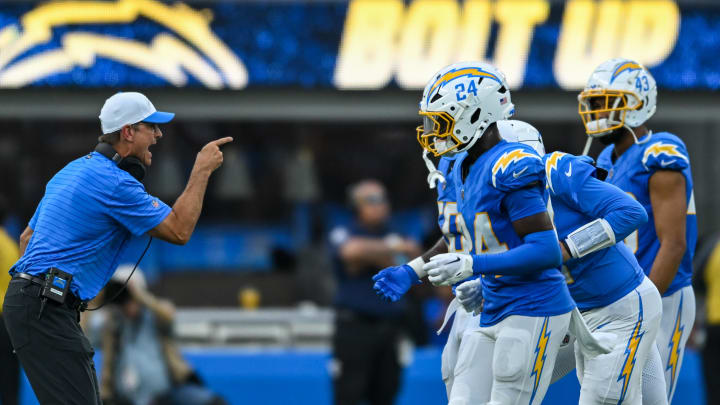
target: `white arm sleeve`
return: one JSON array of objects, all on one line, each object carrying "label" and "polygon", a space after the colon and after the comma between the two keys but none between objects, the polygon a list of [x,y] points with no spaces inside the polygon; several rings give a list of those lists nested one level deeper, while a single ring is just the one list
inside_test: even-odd
[{"label": "white arm sleeve", "polygon": [[580,258],[586,255],[605,248],[615,245],[615,235],[613,230],[609,223],[604,219],[600,218],[586,224],[569,234],[565,241],[570,251],[569,252],[573,258]]}]

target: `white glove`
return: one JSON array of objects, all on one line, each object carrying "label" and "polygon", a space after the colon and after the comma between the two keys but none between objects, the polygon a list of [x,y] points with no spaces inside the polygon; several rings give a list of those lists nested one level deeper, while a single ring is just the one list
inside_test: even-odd
[{"label": "white glove", "polygon": [[471,254],[448,253],[433,256],[428,263],[423,264],[423,269],[428,275],[428,279],[434,286],[451,285],[464,280],[472,276],[473,272],[472,266],[473,262]]},{"label": "white glove", "polygon": [[483,298],[481,280],[478,278],[463,283],[456,287],[455,293],[458,300],[465,310],[469,313],[473,313],[476,315],[481,311]]}]

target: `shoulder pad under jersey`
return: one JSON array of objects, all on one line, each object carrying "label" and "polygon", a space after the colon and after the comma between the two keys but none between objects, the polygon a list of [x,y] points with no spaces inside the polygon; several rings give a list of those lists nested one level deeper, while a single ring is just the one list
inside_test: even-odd
[{"label": "shoulder pad under jersey", "polygon": [[641,163],[647,171],[663,170],[682,170],[689,167],[689,157],[684,143],[677,137],[671,134],[665,133],[652,135],[649,141],[644,145]]},{"label": "shoulder pad under jersey", "polygon": [[553,153],[545,155],[544,160],[548,187],[553,196],[570,195],[575,191],[580,189],[588,178],[594,175],[596,170],[593,159],[587,156],[576,156],[561,152],[553,152]]},{"label": "shoulder pad under jersey", "polygon": [[542,160],[531,147],[525,145],[514,143],[507,143],[500,155],[496,157],[491,167],[492,173],[492,186],[502,191],[509,191],[522,188],[536,182],[545,183],[545,176]]}]

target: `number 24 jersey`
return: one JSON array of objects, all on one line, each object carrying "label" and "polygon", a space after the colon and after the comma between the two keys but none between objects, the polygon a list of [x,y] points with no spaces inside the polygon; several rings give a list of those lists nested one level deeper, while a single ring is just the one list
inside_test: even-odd
[{"label": "number 24 jersey", "polygon": [[[529,146],[502,141],[482,155],[472,164],[464,181],[461,176],[462,163],[467,157],[467,153],[461,153],[452,158],[442,158],[439,167],[447,181],[438,187],[439,224],[450,252],[477,254],[499,253],[521,245],[523,241],[511,225],[513,221],[545,211],[529,211],[516,218],[511,218],[503,202],[505,195],[526,187],[537,187],[547,203],[544,166],[541,159]],[[564,277],[556,267],[516,276],[487,275],[482,278],[483,295],[485,300],[481,320],[481,326],[491,326],[510,315],[537,316],[552,316],[567,313],[575,306],[566,286]]]}]

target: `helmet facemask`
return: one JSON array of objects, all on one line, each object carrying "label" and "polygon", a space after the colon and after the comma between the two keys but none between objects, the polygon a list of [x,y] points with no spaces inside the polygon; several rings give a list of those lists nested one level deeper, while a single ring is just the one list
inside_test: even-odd
[{"label": "helmet facemask", "polygon": [[434,156],[440,156],[455,150],[463,143],[455,137],[453,133],[455,125],[455,120],[449,113],[445,112],[419,111],[419,113],[423,118],[423,124],[416,128],[417,136],[418,141],[424,149],[434,154]]},{"label": "helmet facemask", "polygon": [[578,97],[579,105],[578,112],[583,122],[587,135],[596,138],[602,137],[608,135],[614,131],[626,126],[626,116],[629,111],[634,111],[640,109],[643,104],[639,99],[635,93],[629,91],[605,89],[590,89],[582,92]]}]

